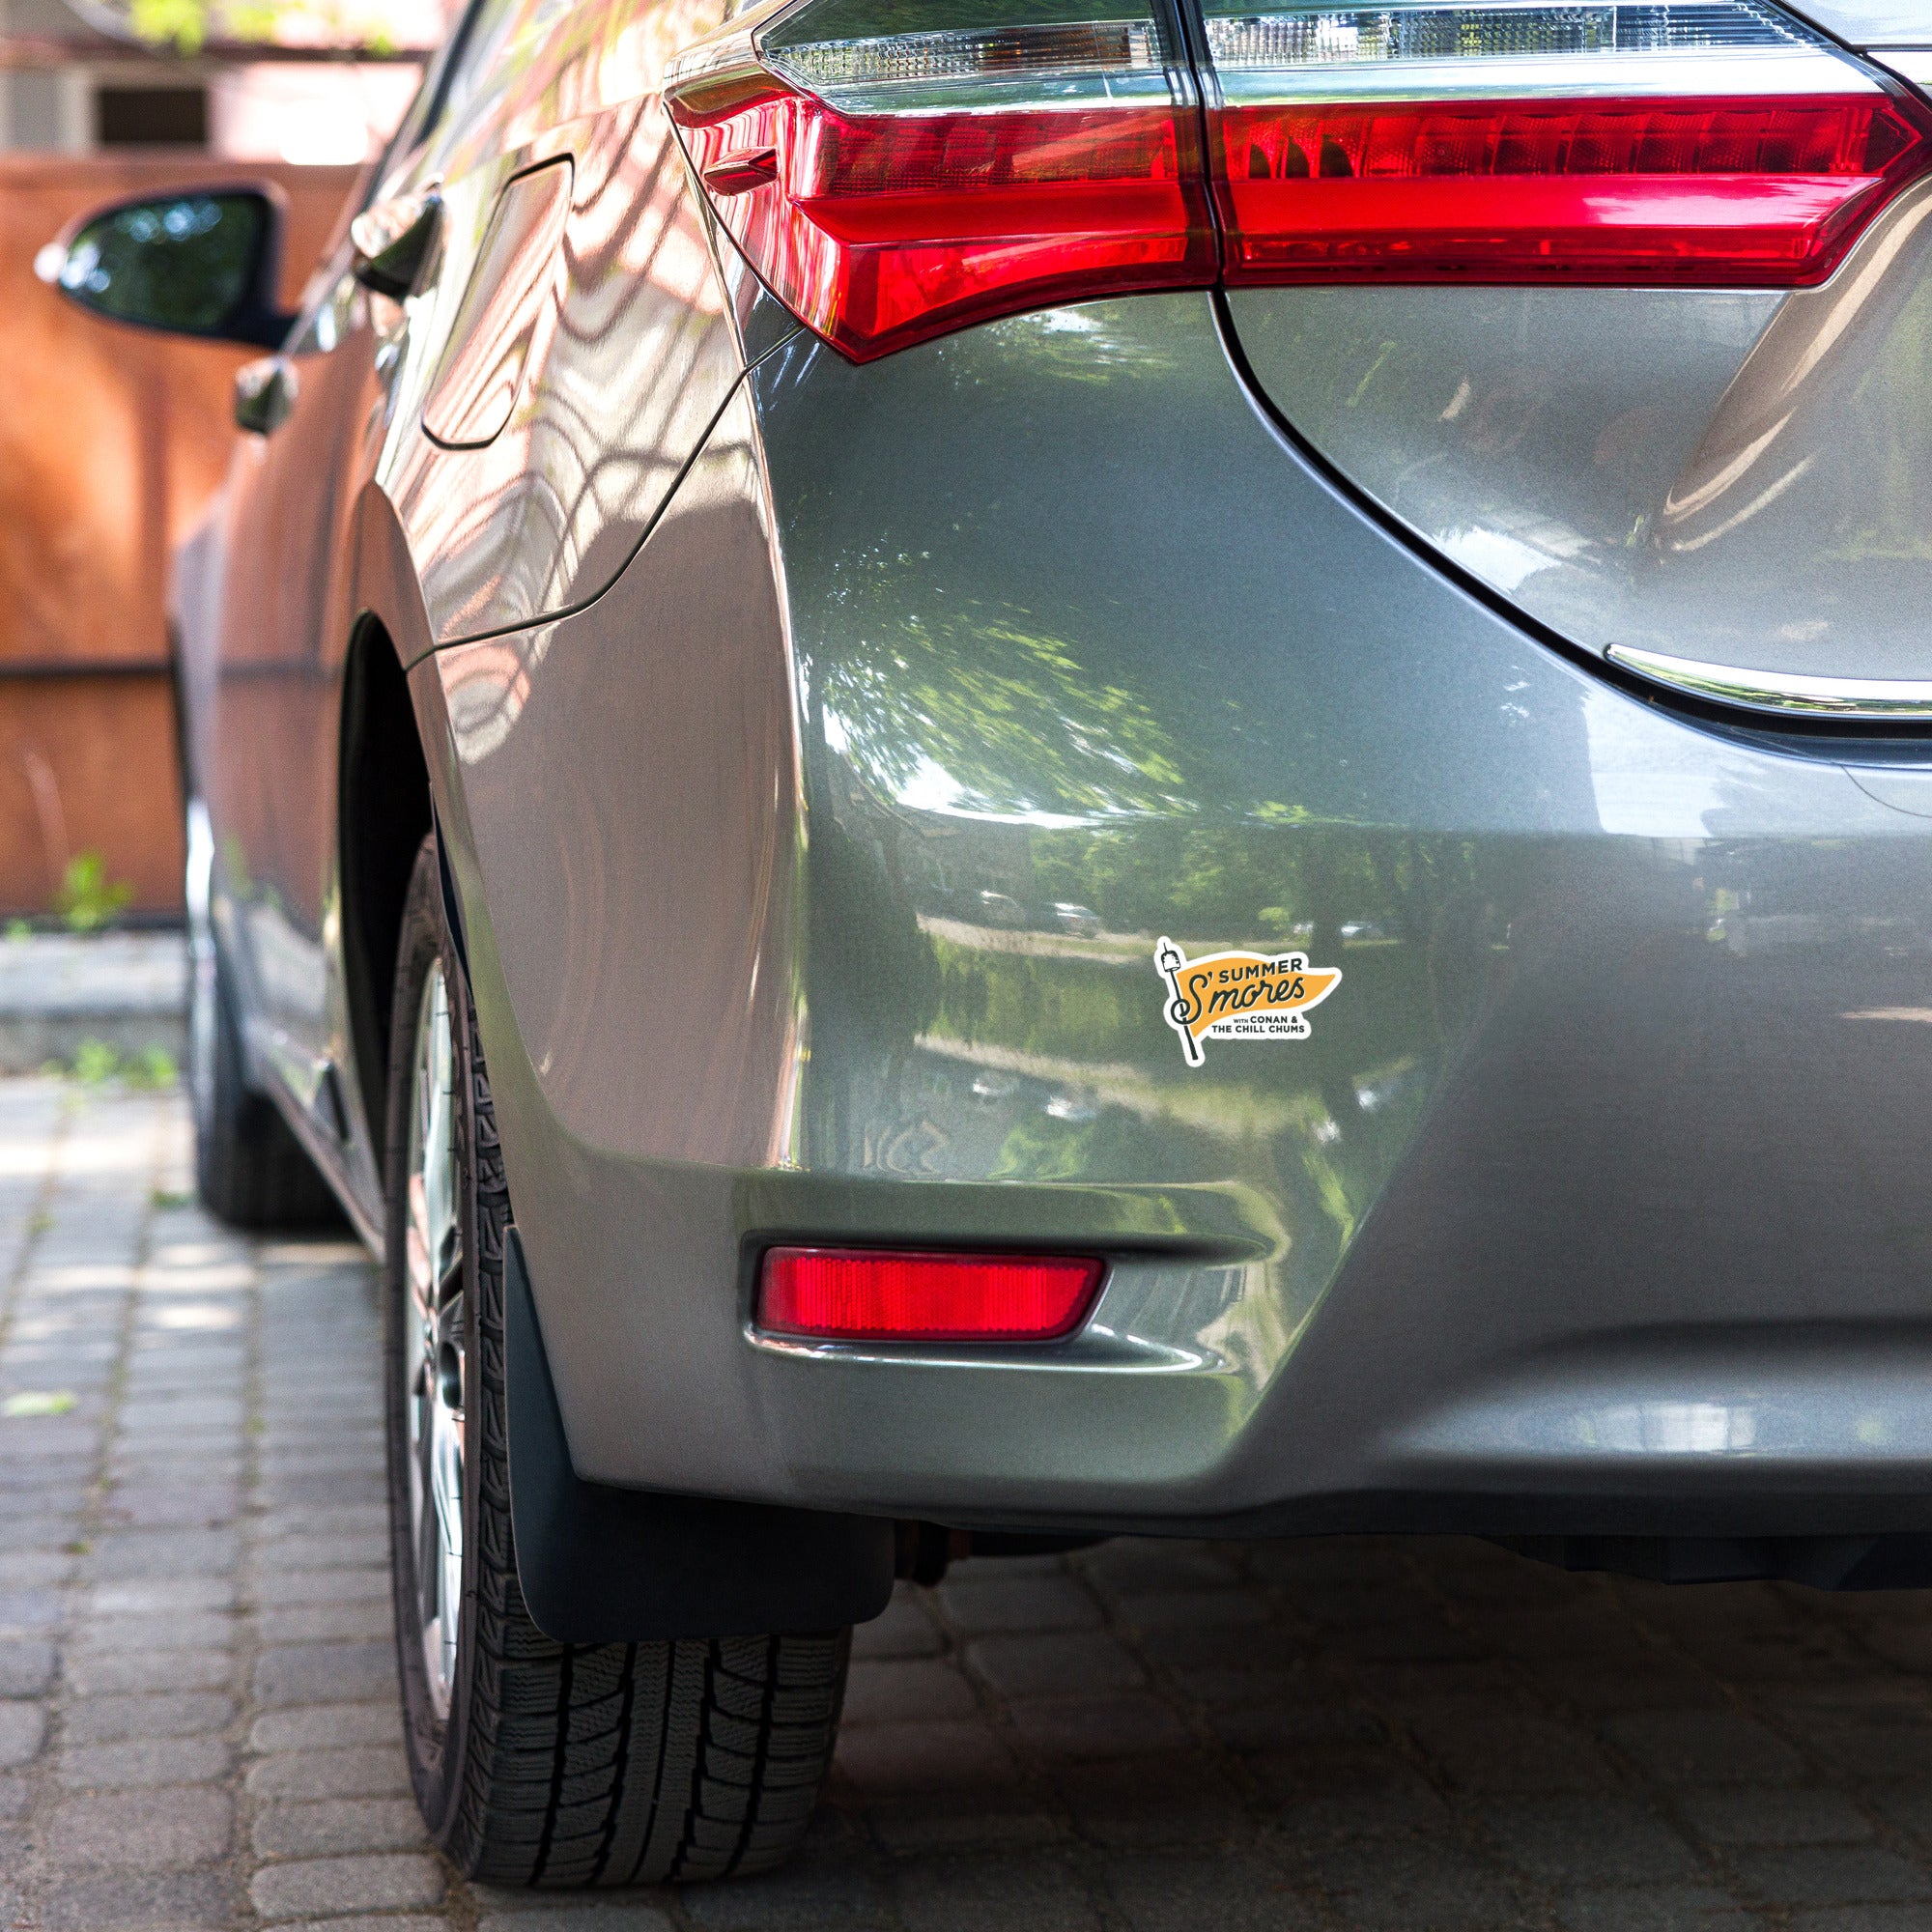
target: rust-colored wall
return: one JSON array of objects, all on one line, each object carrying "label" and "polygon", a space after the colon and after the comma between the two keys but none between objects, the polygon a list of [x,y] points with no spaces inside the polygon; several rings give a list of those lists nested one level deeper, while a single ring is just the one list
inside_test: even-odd
[{"label": "rust-colored wall", "polygon": [[71,855],[93,848],[104,853],[110,878],[132,885],[138,911],[178,910],[182,884],[181,802],[163,611],[167,548],[190,527],[225,470],[234,437],[229,411],[232,373],[252,352],[171,340],[92,319],[34,278],[34,254],[73,216],[103,201],[201,182],[271,178],[288,194],[291,219],[283,290],[290,304],[335,225],[355,170],[213,163],[175,156],[53,156],[0,154],[0,362],[9,389],[0,416],[0,911],[45,911]]}]

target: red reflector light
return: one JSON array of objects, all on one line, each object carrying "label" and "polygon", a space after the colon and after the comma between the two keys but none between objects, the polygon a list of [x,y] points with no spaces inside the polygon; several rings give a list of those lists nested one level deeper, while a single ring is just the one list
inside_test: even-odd
[{"label": "red reflector light", "polygon": [[1861,96],[1232,106],[1214,115],[1216,192],[1227,239],[1226,279],[1231,283],[1359,279],[1799,285],[1822,281],[1888,189],[1926,164],[1926,135],[1889,96]]},{"label": "red reflector light", "polygon": [[[669,105],[719,215],[762,278],[799,318],[857,361],[984,320],[1094,295],[1212,285],[1219,264],[1194,118],[1164,106],[849,115],[775,81],[757,99],[710,101],[703,86],[669,95]],[[760,179],[738,157],[750,155],[771,170]]]},{"label": "red reflector light", "polygon": [[793,1248],[776,1248],[765,1255],[758,1297],[757,1326],[770,1333],[823,1339],[880,1341],[1036,1341],[1062,1338],[1079,1326],[1091,1305],[1103,1269],[1098,1259]]}]

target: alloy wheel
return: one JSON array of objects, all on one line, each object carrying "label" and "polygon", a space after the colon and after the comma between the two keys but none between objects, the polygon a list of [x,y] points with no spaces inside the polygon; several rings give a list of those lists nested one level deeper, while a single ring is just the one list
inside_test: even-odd
[{"label": "alloy wheel", "polygon": [[455,1672],[462,1600],[464,1537],[464,1302],[460,1170],[457,1158],[454,1050],[448,984],[440,960],[430,965],[418,1006],[412,1067],[404,1266],[409,1296],[405,1404],[409,1434],[410,1513],[424,1666],[437,1718],[446,1720]]}]

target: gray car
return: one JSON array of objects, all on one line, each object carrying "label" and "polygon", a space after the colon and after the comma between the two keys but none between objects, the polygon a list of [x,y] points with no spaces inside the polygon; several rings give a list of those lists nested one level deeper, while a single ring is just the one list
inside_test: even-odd
[{"label": "gray car", "polygon": [[110,321],[252,343],[229,483],[176,564],[174,606],[189,793],[193,1098],[203,1198],[240,1226],[346,1215],[385,1264],[397,1628],[412,1769],[425,1818],[459,1868],[499,1883],[603,1884],[756,1870],[798,1843],[833,1745],[850,1628],[960,1550],[1042,1549],[1106,1534],[1478,1533],[1580,1567],[1859,1587],[1932,1577],[1932,12],[1919,0],[1339,6],[1107,0],[474,0],[292,316],[276,309],[277,203],[248,182],[100,211],[44,251],[44,274]]}]

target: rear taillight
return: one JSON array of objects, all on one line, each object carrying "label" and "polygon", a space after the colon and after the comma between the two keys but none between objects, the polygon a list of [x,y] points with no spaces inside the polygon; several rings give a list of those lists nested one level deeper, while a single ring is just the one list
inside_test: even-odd
[{"label": "rear taillight", "polygon": [[1929,159],[1925,111],[1763,0],[1688,0],[1688,5],[1428,5],[1258,12],[1211,0],[1202,19],[1207,105],[1158,12],[1065,19],[1104,0],[806,0],[760,8],[672,62],[666,98],[709,202],[761,278],[807,325],[858,361],[1001,314],[1108,294],[1233,283],[1380,279],[1793,286],[1823,280],[1884,201]]},{"label": "rear taillight", "polygon": [[1821,39],[1757,0],[1690,0],[1690,5],[1439,6],[1262,14],[1210,0],[1205,34],[1218,100],[1210,114],[1210,157],[1229,282],[1440,280],[1793,286],[1822,280],[1889,191],[1926,162],[1921,120]]},{"label": "rear taillight", "polygon": [[883,34],[864,31],[875,16],[957,13],[940,6],[866,6],[862,0],[815,0],[758,31],[739,33],[674,65],[667,99],[716,212],[769,288],[818,333],[860,361],[992,316],[1104,293],[1210,285],[1219,271],[1191,81],[1154,16]]},{"label": "rear taillight", "polygon": [[781,1336],[838,1340],[954,1342],[1037,1341],[1062,1338],[1077,1327],[1090,1309],[1102,1273],[1101,1262],[1092,1258],[799,1248],[768,1250],[761,1269],[756,1322],[761,1331]]}]

